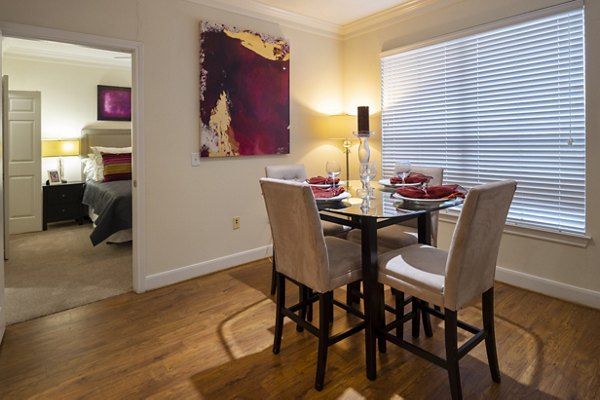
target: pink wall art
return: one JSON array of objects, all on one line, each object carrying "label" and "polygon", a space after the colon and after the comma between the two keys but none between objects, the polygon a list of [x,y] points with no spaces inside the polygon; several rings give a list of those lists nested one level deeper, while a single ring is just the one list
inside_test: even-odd
[{"label": "pink wall art", "polygon": [[289,61],[290,55],[288,42],[284,39],[220,24],[203,21],[201,25],[200,42],[200,79],[201,157],[228,157],[252,155],[289,154]]}]

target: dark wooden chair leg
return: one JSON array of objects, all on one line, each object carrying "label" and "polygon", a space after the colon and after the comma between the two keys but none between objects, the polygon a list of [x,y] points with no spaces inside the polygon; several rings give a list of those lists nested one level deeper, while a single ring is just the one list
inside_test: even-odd
[{"label": "dark wooden chair leg", "polygon": [[445,337],[446,359],[451,394],[451,398],[454,400],[462,399],[462,394],[460,378],[457,336],[457,312],[445,309],[444,317],[445,325]]},{"label": "dark wooden chair leg", "polygon": [[273,295],[275,294],[277,282],[276,271],[275,256],[273,251],[272,271],[272,275],[271,284],[270,294]]},{"label": "dark wooden chair leg", "polygon": [[420,308],[419,301],[418,299],[413,297],[412,300],[412,337],[414,338],[418,338],[420,333]]},{"label": "dark wooden chair leg", "polygon": [[[331,325],[333,324],[334,314],[334,308],[333,301],[331,301],[328,305],[328,312],[329,324]],[[333,297],[333,294],[332,295]]]},{"label": "dark wooden chair leg", "polygon": [[[404,311],[405,299],[404,292],[398,291],[394,289],[393,292],[395,292],[395,307],[396,311],[395,315],[396,321],[402,321],[404,317]],[[404,324],[401,322],[396,328],[396,337],[403,339],[403,328]]]},{"label": "dark wooden chair leg", "polygon": [[429,313],[427,311],[428,303],[424,301],[421,301],[420,303],[422,307],[422,318],[424,331],[426,336],[428,337],[432,337],[433,335],[431,321],[431,317]]},{"label": "dark wooden chair leg", "polygon": [[[299,285],[298,290],[299,288],[299,302],[304,302],[307,298],[308,300],[308,288],[304,285]],[[307,312],[308,306],[305,306],[300,309],[299,315],[301,319],[306,320],[307,316]],[[296,324],[296,331],[301,333],[304,329],[300,324]]]},{"label": "dark wooden chair leg", "polygon": [[493,287],[482,294],[482,314],[484,331],[487,331],[487,336],[485,340],[486,349],[489,367],[493,381],[497,383],[501,383],[501,378],[497,354],[495,337],[494,316],[494,310]]},{"label": "dark wooden chair leg", "polygon": [[[310,303],[309,307],[308,305],[307,315],[307,319],[308,321],[312,321],[313,319],[313,303]],[[312,297],[313,293],[312,289],[311,289],[307,287],[307,295],[310,297]]]},{"label": "dark wooden chair leg", "polygon": [[346,287],[346,304],[351,307],[358,306],[360,303],[360,282],[353,282],[355,283],[348,284]]},{"label": "dark wooden chair leg", "polygon": [[274,354],[278,354],[280,350],[282,337],[283,326],[283,322],[284,316],[281,309],[285,306],[285,277],[281,273],[276,273],[277,288],[276,305],[276,316],[274,337],[273,352]]},{"label": "dark wooden chair leg", "polygon": [[326,365],[329,336],[330,306],[333,304],[332,299],[332,292],[319,293],[319,337],[318,346],[317,369],[315,384],[315,389],[318,391],[322,391],[324,384],[325,371]]}]

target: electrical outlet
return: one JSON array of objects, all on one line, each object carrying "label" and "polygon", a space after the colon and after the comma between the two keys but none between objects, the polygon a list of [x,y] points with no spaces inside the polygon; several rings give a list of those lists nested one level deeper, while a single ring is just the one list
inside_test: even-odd
[{"label": "electrical outlet", "polygon": [[194,166],[199,166],[200,164],[200,153],[199,153],[196,152],[191,154],[191,165]]},{"label": "electrical outlet", "polygon": [[232,220],[233,225],[233,229],[240,229],[240,217],[238,216],[234,216]]}]

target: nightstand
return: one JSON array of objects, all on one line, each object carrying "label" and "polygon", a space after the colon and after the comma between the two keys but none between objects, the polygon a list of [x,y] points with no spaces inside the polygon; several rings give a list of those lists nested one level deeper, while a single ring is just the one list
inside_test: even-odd
[{"label": "nightstand", "polygon": [[47,230],[47,223],[71,219],[77,220],[81,226],[83,219],[86,214],[86,206],[82,204],[83,193],[85,185],[84,181],[43,186],[43,230]]}]

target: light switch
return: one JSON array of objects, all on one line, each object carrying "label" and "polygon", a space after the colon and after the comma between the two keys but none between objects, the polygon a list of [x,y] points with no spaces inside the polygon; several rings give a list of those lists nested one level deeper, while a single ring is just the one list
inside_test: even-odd
[{"label": "light switch", "polygon": [[197,152],[191,154],[191,162],[192,166],[199,166],[200,164],[200,154]]}]

